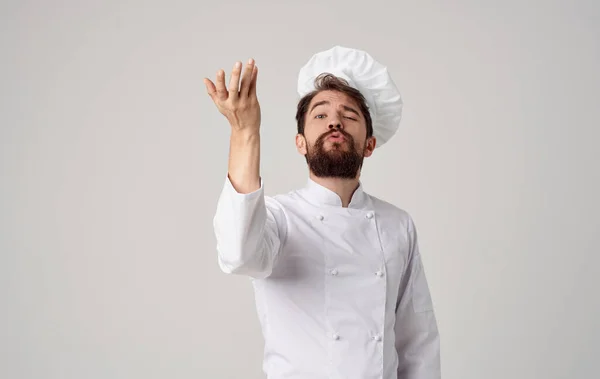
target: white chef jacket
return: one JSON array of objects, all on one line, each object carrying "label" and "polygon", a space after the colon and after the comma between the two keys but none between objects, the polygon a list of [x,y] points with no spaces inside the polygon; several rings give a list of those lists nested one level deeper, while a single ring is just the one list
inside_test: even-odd
[{"label": "white chef jacket", "polygon": [[247,275],[252,278],[257,310],[265,341],[263,369],[269,379],[439,379],[441,375],[438,328],[418,246],[415,225],[406,211],[366,193],[360,182],[347,208],[342,207],[341,199],[336,193],[310,179],[303,188],[273,197],[265,195],[262,178],[259,189],[249,194],[237,193],[227,176],[217,207],[213,222],[217,245],[219,267],[226,273]]}]

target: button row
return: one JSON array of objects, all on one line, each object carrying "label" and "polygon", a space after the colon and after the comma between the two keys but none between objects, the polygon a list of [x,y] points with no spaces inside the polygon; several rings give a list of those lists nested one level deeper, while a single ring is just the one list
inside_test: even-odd
[{"label": "button row", "polygon": [[[372,336],[372,340],[379,342],[383,340],[382,339],[381,335],[377,334],[377,335]],[[331,336],[332,339],[334,340],[338,340],[342,337],[340,335],[336,333],[332,333]]]},{"label": "button row", "polygon": [[[374,217],[374,213],[372,212],[368,212],[365,216],[366,218],[371,219]],[[323,214],[320,214],[315,217],[319,220],[322,221],[323,221],[325,217]]]},{"label": "button row", "polygon": [[[339,271],[338,270],[334,268],[334,269],[329,270],[330,275],[334,276],[338,275]],[[382,271],[379,271],[375,272],[375,275],[379,277],[383,277],[384,276],[384,272]]]}]

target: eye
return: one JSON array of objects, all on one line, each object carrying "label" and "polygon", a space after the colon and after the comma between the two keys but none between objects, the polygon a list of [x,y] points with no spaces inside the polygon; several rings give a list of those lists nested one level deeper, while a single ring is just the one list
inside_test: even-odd
[{"label": "eye", "polygon": [[354,118],[349,116],[345,116],[345,118],[355,121],[356,121],[358,120]]},{"label": "eye", "polygon": [[327,115],[323,114],[320,114],[316,116],[314,117],[318,119],[320,118],[323,118]]}]

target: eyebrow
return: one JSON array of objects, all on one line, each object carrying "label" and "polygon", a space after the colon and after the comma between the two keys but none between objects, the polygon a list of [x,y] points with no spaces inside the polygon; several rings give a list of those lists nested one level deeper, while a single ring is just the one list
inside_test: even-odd
[{"label": "eyebrow", "polygon": [[[311,108],[309,113],[311,112],[317,107],[321,105],[330,105],[330,102],[326,100],[322,100],[314,104]],[[360,114],[354,109],[345,105],[341,105],[344,109],[345,110],[353,113],[360,117]]]}]

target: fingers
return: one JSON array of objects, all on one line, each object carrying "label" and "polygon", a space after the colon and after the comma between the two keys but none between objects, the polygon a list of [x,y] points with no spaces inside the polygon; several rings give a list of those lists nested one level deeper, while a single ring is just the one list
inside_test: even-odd
[{"label": "fingers", "polygon": [[208,93],[213,100],[225,101],[230,97],[256,95],[256,82],[258,69],[255,65],[254,59],[250,58],[246,66],[242,75],[242,62],[236,62],[232,70],[228,88],[225,86],[225,72],[221,68],[217,73],[215,83],[207,78],[204,78],[204,82]]},{"label": "fingers", "polygon": [[258,67],[256,66],[254,66],[251,79],[249,90],[249,96],[256,96],[256,84],[258,72]]},{"label": "fingers", "polygon": [[207,90],[208,95],[214,100],[214,97],[216,94],[217,93],[215,85],[210,79],[206,78],[203,79],[205,80],[203,80]]},{"label": "fingers", "polygon": [[228,96],[228,92],[225,86],[225,76],[224,72],[221,68],[217,73],[216,83],[217,97],[220,100],[226,100]]},{"label": "fingers", "polygon": [[254,67],[254,59],[250,58],[247,64],[241,80],[240,92],[240,96],[248,96],[250,86]]},{"label": "fingers", "polygon": [[242,66],[241,62],[236,62],[233,68],[230,80],[229,87],[229,95],[232,96],[237,96],[239,91],[239,84],[241,72],[241,68]]}]

